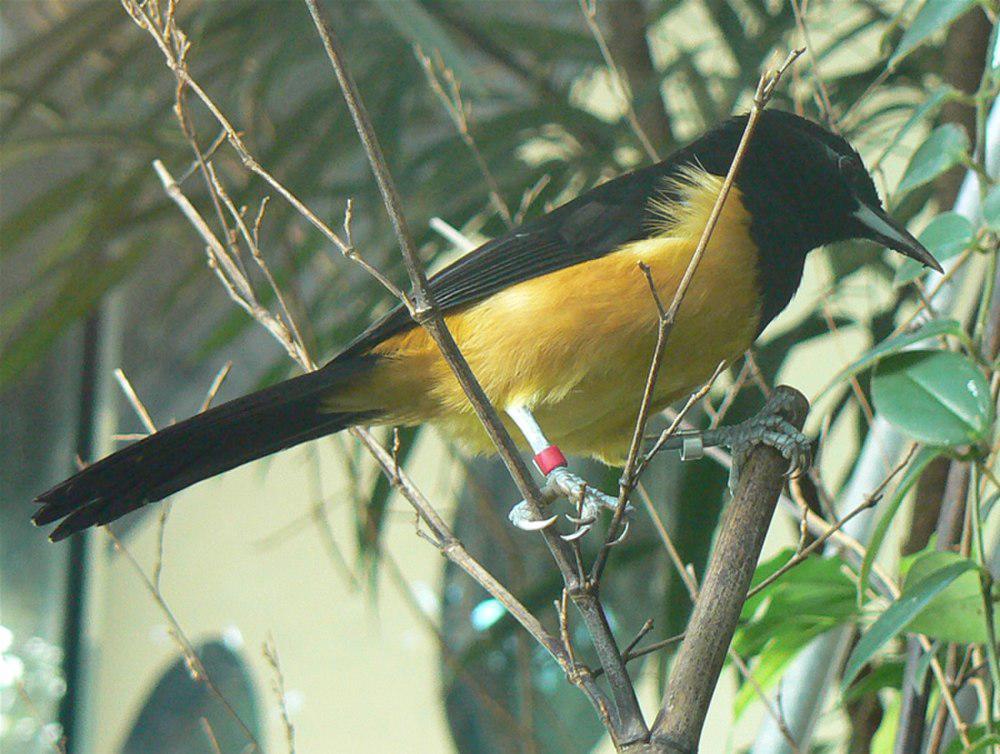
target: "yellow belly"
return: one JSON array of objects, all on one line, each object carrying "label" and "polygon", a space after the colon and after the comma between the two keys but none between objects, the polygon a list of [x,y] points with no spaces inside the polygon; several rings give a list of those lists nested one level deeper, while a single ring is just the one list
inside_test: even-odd
[{"label": "yellow belly", "polygon": [[[499,410],[515,404],[531,408],[547,437],[568,453],[593,456],[612,463],[620,461],[627,450],[655,345],[657,310],[640,262],[648,265],[662,301],[668,305],[685,271],[719,186],[711,179],[688,199],[683,217],[673,219],[664,235],[629,244],[603,257],[520,283],[445,317],[450,331],[486,392]],[[733,360],[749,347],[757,332],[760,308],[756,269],[757,253],[748,233],[749,217],[734,190],[690,286],[669,339],[655,394],[655,408],[661,408],[693,391],[708,378],[719,362]],[[475,451],[491,447],[462,390],[424,329],[414,328],[384,340],[374,351],[385,356],[366,385],[331,399],[331,410],[355,409],[375,405],[388,412],[386,423],[406,424],[431,421]],[[508,422],[513,435],[523,443],[520,433]]]}]

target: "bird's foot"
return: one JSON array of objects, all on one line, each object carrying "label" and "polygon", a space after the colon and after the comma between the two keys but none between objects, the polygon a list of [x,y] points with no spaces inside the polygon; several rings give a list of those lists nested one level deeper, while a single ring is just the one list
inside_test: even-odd
[{"label": "bird's foot", "polygon": [[766,445],[778,451],[790,464],[785,476],[792,476],[806,471],[811,463],[811,445],[808,438],[778,412],[781,406],[771,403],[764,411],[741,423],[704,432],[705,440],[712,439],[707,444],[729,446],[733,455],[729,484],[731,490],[735,490],[738,480],[739,470],[746,461],[751,450],[758,445]]},{"label": "bird's foot", "polygon": [[[602,508],[615,511],[618,504],[618,499],[603,493],[563,466],[559,466],[546,474],[546,483],[542,489],[543,502],[547,504],[560,497],[568,499],[576,508],[575,515],[566,514],[566,519],[575,525],[575,530],[569,534],[561,535],[564,540],[571,541],[581,538],[592,529]],[[558,520],[558,516],[541,519],[532,518],[527,501],[523,501],[510,510],[509,519],[516,527],[529,531],[537,531],[551,526]],[[616,539],[615,544],[623,539],[628,530],[629,522],[628,516],[635,510],[630,505],[626,505],[625,514],[625,522],[621,535]]]}]

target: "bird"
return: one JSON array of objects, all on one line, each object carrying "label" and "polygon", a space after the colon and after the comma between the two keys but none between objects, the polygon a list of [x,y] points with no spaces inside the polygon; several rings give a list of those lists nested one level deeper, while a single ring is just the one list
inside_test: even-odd
[{"label": "bird", "polygon": [[[622,174],[489,241],[429,278],[428,289],[465,359],[520,447],[533,453],[537,467],[557,491],[585,493],[588,514],[618,501],[590,488],[567,467],[566,454],[592,457],[609,464],[622,463],[633,433],[655,343],[659,314],[652,288],[663,302],[671,300],[691,259],[736,154],[749,114],[728,118],[662,161]],[[399,304],[364,331],[323,367],[222,404],[156,432],[96,462],[36,497],[35,525],[58,524],[49,536],[54,542],[95,525],[105,525],[130,512],[245,463],[356,425],[435,425],[476,454],[492,447],[465,394],[427,331]],[[860,155],[843,137],[804,117],[773,108],[761,112],[714,230],[669,333],[650,408],[660,410],[700,386],[721,363],[738,359],[790,301],[800,284],[807,254],[820,246],[850,239],[869,239],[941,272],[941,266],[920,242],[887,213]],[[525,530],[550,524],[532,520],[523,502],[512,511],[511,520]]]}]

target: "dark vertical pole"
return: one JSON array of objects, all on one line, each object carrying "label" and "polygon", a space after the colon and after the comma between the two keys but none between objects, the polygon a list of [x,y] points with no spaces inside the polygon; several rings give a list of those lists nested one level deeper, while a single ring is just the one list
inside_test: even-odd
[{"label": "dark vertical pole", "polygon": [[[73,536],[68,542],[69,550],[67,568],[65,612],[63,628],[63,672],[66,684],[66,692],[60,702],[58,719],[65,735],[67,754],[79,754],[82,750],[78,737],[78,715],[83,698],[81,686],[84,676],[83,618],[86,604],[87,569],[91,532],[87,531]],[[93,461],[94,431],[97,409],[97,395],[101,329],[100,314],[95,312],[84,321],[78,412],[75,447],[77,456],[87,462]]]}]

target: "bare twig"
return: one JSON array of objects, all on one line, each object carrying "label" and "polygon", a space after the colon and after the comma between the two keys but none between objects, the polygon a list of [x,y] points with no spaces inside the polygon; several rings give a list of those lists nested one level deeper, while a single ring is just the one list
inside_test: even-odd
[{"label": "bare twig", "polygon": [[726,362],[720,362],[711,376],[698,391],[690,395],[682,408],[673,415],[670,425],[662,431],[648,451],[641,457],[634,477],[638,477],[656,454],[661,451],[676,434],[683,424],[687,415],[694,406],[708,394],[715,382],[727,366]]},{"label": "bare twig", "polygon": [[197,654],[193,645],[184,632],[158,587],[146,574],[135,558],[109,526],[103,526],[112,541],[116,550],[124,555],[140,579],[143,585],[171,626],[171,634],[177,642],[195,681],[204,684],[223,706],[228,714],[237,724],[255,751],[262,751],[253,731],[249,728],[209,674]]},{"label": "bare twig", "polygon": [[295,746],[294,727],[291,721],[287,707],[284,677],[281,668],[276,644],[273,637],[269,635],[262,647],[262,653],[274,676],[272,680],[272,689],[275,695],[279,709],[285,734],[286,743],[288,754],[295,754]]},{"label": "bare twig", "polygon": [[627,122],[649,158],[655,162],[660,160],[658,152],[645,132],[634,108],[632,91],[629,82],[616,63],[603,33],[597,20],[596,0],[579,0],[586,23],[596,42],[618,90],[620,98],[625,109]]},{"label": "bare twig", "polygon": [[179,186],[160,160],[155,160],[153,165],[167,194],[176,203],[190,223],[198,232],[206,244],[210,267],[214,270],[232,299],[252,317],[265,326],[282,344],[291,357],[300,364],[308,361],[301,344],[287,325],[273,315],[259,303],[248,278],[236,263],[225,246],[217,237],[195,207],[182,192]]},{"label": "bare twig", "polygon": [[280,308],[284,321],[294,340],[300,343],[304,342],[282,292],[277,284],[269,266],[264,263],[257,241],[259,234],[259,227],[263,220],[266,202],[262,202],[255,221],[253,231],[247,226],[242,212],[237,209],[225,188],[218,178],[212,165],[207,164],[207,171],[213,191],[213,195],[217,195],[222,201],[236,225],[249,251],[263,273],[268,284],[274,294]]},{"label": "bare twig", "polygon": [[228,376],[234,363],[229,359],[220,369],[213,380],[199,409],[200,412],[207,410],[211,405],[225,380]]},{"label": "bare twig", "polygon": [[800,0],[790,0],[797,28],[802,38],[803,45],[809,57],[816,86],[817,97],[823,112],[824,118],[831,130],[838,132],[837,122],[826,85],[820,72],[818,59],[805,20],[806,9],[804,3],[800,4]]},{"label": "bare twig", "polygon": [[147,432],[151,434],[156,432],[156,427],[148,411],[139,397],[124,371],[120,368],[115,368],[114,375],[127,399],[139,418]]},{"label": "bare twig", "polygon": [[[311,14],[350,111],[370,164],[399,243],[404,262],[413,287],[411,316],[430,334],[470,401],[474,410],[494,444],[534,517],[541,518],[540,493],[527,466],[494,408],[463,357],[434,302],[424,271],[402,210],[401,202],[383,156],[381,148],[354,81],[348,72],[341,47],[315,0],[304,0]],[[572,548],[555,533],[545,528],[542,533],[576,607],[580,611],[608,677],[616,707],[612,718],[612,734],[621,745],[643,739],[648,732],[630,679],[606,617],[594,590],[582,583],[573,565]]]},{"label": "bare twig", "polygon": [[[805,560],[852,519],[864,511],[872,508],[880,501],[884,490],[890,482],[909,462],[916,450],[917,445],[913,444],[910,451],[873,492],[868,495],[864,501],[828,528],[811,543],[804,547],[800,546],[793,557],[780,568],[748,592],[747,599],[749,599],[762,591]],[[808,531],[808,517],[804,508],[802,521],[803,531]]]},{"label": "bare twig", "polygon": [[158,23],[148,15],[147,9],[154,6],[134,0],[122,0],[123,6],[137,24],[151,35],[164,55],[168,66],[183,85],[191,89],[222,127],[229,142],[247,168],[261,177],[279,193],[304,217],[340,249],[347,245],[307,207],[258,163],[247,148],[240,134],[224,114],[190,74],[187,68],[184,54],[188,45],[186,37],[173,21],[172,12]]},{"label": "bare twig", "polygon": [[[610,543],[614,542],[626,508],[628,496],[634,485],[634,475],[647,420],[665,347],[675,323],[677,315],[711,239],[750,143],[761,113],[771,99],[782,76],[803,51],[798,49],[790,52],[779,68],[766,71],[759,80],[751,110],[733,158],[701,235],[668,308],[664,309],[648,267],[641,265],[649,283],[658,314],[656,343],[620,486],[619,499],[609,529],[607,542],[597,558],[591,572],[594,579],[599,579],[609,555]],[[592,0],[580,0],[582,7],[589,20],[595,12]]]},{"label": "bare twig", "polygon": [[[441,101],[464,143],[465,143],[486,183],[490,200],[496,210],[509,228],[514,226],[514,220],[508,206],[501,195],[499,184],[482,155],[471,132],[469,124],[469,110],[462,98],[460,83],[452,70],[446,66],[438,53],[433,60],[416,46],[415,54],[425,73],[431,88]],[[447,87],[447,91],[438,76],[438,70]]]},{"label": "bare twig", "polygon": [[[677,644],[685,638],[686,633],[682,633],[657,641],[637,649],[633,648],[623,653],[626,662],[642,657],[655,652]],[[593,671],[594,678],[603,673],[603,668],[598,668]]]}]

